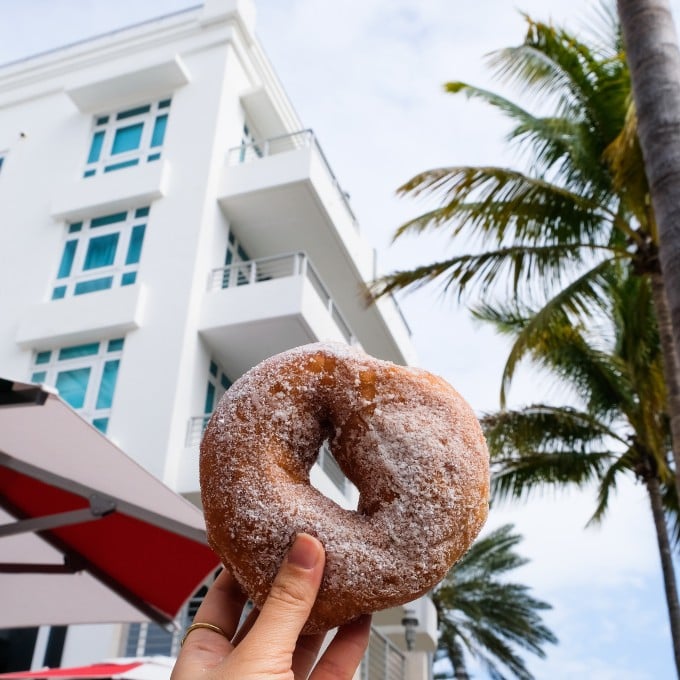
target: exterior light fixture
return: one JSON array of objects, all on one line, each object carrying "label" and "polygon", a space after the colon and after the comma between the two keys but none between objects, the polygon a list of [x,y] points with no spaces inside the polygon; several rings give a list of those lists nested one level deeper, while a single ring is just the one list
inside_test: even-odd
[{"label": "exterior light fixture", "polygon": [[416,634],[416,629],[419,624],[419,620],[415,615],[415,611],[412,609],[405,609],[405,615],[401,622],[405,629],[405,638],[407,650],[412,652],[415,648]]}]

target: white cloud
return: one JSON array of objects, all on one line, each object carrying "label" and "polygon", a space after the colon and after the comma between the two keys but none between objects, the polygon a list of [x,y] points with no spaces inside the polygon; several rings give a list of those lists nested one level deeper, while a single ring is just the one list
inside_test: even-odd
[{"label": "white cloud", "polygon": [[649,504],[642,487],[625,480],[611,503],[609,511],[600,525],[585,527],[595,507],[595,494],[591,491],[546,492],[542,497],[536,497],[521,505],[505,503],[491,509],[489,528],[511,521],[526,538],[520,545],[520,551],[532,561],[522,569],[522,578],[544,596],[560,590],[583,587],[607,589],[639,587],[648,577],[659,575],[660,564]]}]

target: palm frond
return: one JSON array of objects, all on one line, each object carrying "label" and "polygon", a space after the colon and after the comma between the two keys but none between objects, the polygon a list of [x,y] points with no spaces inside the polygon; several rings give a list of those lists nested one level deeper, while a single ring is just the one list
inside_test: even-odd
[{"label": "palm frond", "polygon": [[522,306],[517,302],[510,306],[482,303],[472,308],[473,317],[480,321],[493,324],[498,332],[514,336],[513,343],[503,370],[500,395],[501,408],[505,407],[507,395],[519,363],[537,349],[541,339],[550,329],[576,319],[586,320],[602,308],[606,297],[603,293],[609,282],[609,271],[612,265],[611,260],[603,260],[577,277],[573,282],[562,288],[536,312]]},{"label": "palm frond", "polygon": [[602,240],[602,226],[614,219],[616,206],[608,206],[581,193],[575,192],[547,180],[507,168],[490,166],[478,167],[459,166],[434,169],[416,175],[398,189],[399,194],[417,197],[423,195],[431,196],[440,202],[440,207],[402,225],[395,231],[395,239],[409,232],[414,233],[449,225],[452,237],[463,233],[468,237],[482,236],[493,239],[496,244],[523,242],[554,243],[590,242],[594,244],[607,245],[606,239]]},{"label": "palm frond", "polygon": [[594,513],[588,521],[586,526],[597,524],[602,521],[607,510],[609,501],[611,494],[616,488],[620,473],[633,470],[637,460],[637,454],[631,447],[609,466],[601,477],[598,488],[597,504]]},{"label": "palm frond", "polygon": [[541,403],[514,410],[510,409],[482,415],[480,421],[493,459],[505,459],[512,456],[533,455],[537,450],[550,451],[556,453],[566,452],[576,448],[587,451],[589,447],[582,445],[586,442],[593,447],[608,439],[620,439],[609,423],[586,411],[567,406],[557,406]]},{"label": "palm frond", "polygon": [[586,453],[576,451],[557,453],[538,451],[532,456],[527,455],[514,459],[503,459],[494,464],[491,482],[492,497],[496,500],[501,501],[511,498],[524,501],[538,491],[543,491],[546,487],[565,488],[576,485],[581,487],[599,478],[612,456],[609,450],[599,452],[591,451]]},{"label": "palm frond", "polygon": [[453,292],[459,301],[468,293],[481,289],[488,295],[500,281],[510,281],[513,293],[522,292],[526,295],[547,296],[571,274],[568,263],[575,269],[583,260],[602,250],[608,255],[610,250],[587,243],[575,243],[544,246],[509,246],[478,253],[472,253],[454,256],[449,259],[416,267],[410,270],[400,270],[379,278],[370,284],[371,296],[378,298],[399,290],[413,291],[425,285],[439,280],[441,294]]},{"label": "palm frond", "polygon": [[512,525],[505,525],[480,538],[469,551],[449,572],[444,580],[431,594],[440,618],[440,648],[453,661],[460,653],[461,645],[487,669],[491,678],[503,678],[508,671],[512,677],[531,680],[532,676],[517,649],[527,650],[541,657],[545,656],[543,645],[557,641],[553,633],[543,622],[541,614],[551,606],[534,597],[526,586],[507,581],[506,574],[527,562],[514,550],[521,540]]}]

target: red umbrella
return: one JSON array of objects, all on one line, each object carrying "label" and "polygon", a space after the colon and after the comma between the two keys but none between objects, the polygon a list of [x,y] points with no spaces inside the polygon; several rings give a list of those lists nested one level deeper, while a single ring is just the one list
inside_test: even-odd
[{"label": "red umbrella", "polygon": [[0,379],[0,614],[0,628],[53,624],[142,621],[151,620],[166,625],[176,617],[181,607],[220,562],[206,544],[203,518],[199,510],[143,469],[47,388]]}]

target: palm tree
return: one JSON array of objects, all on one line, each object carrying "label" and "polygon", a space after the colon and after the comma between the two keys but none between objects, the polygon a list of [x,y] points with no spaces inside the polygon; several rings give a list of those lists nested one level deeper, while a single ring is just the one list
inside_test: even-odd
[{"label": "palm tree", "polygon": [[[598,502],[591,521],[600,521],[606,513],[611,492],[623,475],[632,476],[644,484],[649,499],[659,549],[677,670],[680,677],[680,606],[672,561],[671,542],[665,516],[668,510],[677,516],[677,499],[669,460],[670,434],[660,346],[649,280],[630,274],[619,264],[607,272],[606,301],[597,323],[585,323],[565,315],[531,338],[528,351],[533,362],[556,379],[562,389],[575,396],[575,405],[536,404],[515,410],[507,410],[485,416],[482,421],[493,460],[492,489],[495,498],[526,498],[534,489],[550,484],[558,486],[598,484]],[[517,336],[530,323],[533,311],[515,306],[506,308],[480,307],[476,311],[479,318],[492,323],[502,332]]]},{"label": "palm tree", "polygon": [[654,211],[658,221],[660,259],[670,306],[675,339],[676,356],[680,356],[680,267],[677,262],[680,257],[680,233],[677,226],[680,222],[680,51],[668,0],[618,0],[618,9],[624,35],[639,122],[638,127]]},{"label": "palm tree", "polygon": [[504,575],[528,562],[514,551],[522,536],[513,533],[513,525],[504,525],[476,541],[468,552],[449,572],[431,595],[439,616],[440,634],[438,658],[448,658],[452,668],[452,674],[442,674],[435,677],[468,680],[466,652],[485,666],[494,680],[501,680],[505,677],[501,669],[507,669],[512,677],[529,680],[533,677],[514,648],[519,647],[542,658],[546,656],[542,646],[548,643],[556,643],[557,639],[542,621],[541,612],[550,608],[548,604],[532,597],[526,586],[508,582]]},{"label": "palm tree", "polygon": [[481,244],[481,249],[391,274],[375,282],[372,291],[375,297],[439,280],[445,291],[455,290],[459,298],[473,290],[481,290],[482,299],[491,299],[501,286],[509,287],[514,297],[534,301],[539,310],[515,337],[501,386],[501,403],[518,362],[526,352],[532,337],[565,313],[587,315],[597,310],[612,262],[624,261],[652,284],[654,307],[661,339],[673,438],[677,445],[675,471],[680,476],[680,384],[669,311],[658,255],[659,239],[636,132],[636,115],[632,105],[629,73],[615,11],[600,6],[600,28],[589,43],[567,31],[526,17],[528,31],[522,44],[495,52],[490,60],[500,78],[519,86],[521,94],[550,112],[534,113],[501,95],[460,82],[447,83],[446,91],[480,99],[503,112],[514,123],[507,139],[521,145],[528,162],[528,170],[489,166],[480,167],[458,166],[435,169],[418,174],[398,190],[403,195],[434,197],[438,206],[404,224],[396,231],[395,238],[428,230],[449,229],[456,244]]}]

